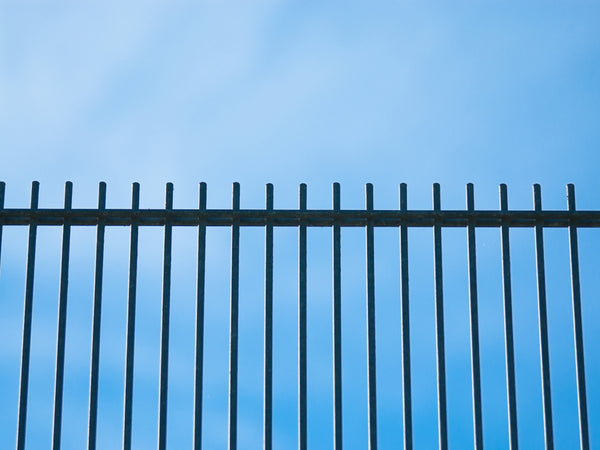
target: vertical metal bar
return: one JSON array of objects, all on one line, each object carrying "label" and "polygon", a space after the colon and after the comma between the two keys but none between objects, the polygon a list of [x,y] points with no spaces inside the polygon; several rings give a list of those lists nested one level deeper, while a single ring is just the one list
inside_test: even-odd
[{"label": "vertical metal bar", "polygon": [[72,182],[66,182],[65,187],[64,209],[66,213],[63,228],[61,262],[61,268],[59,294],[57,336],[55,375],[53,426],[53,433],[52,450],[60,450],[62,415],[65,347],[66,333],[68,281],[70,242],[70,220],[68,211],[72,209]]},{"label": "vertical metal bar", "polygon": [[[168,371],[169,337],[170,301],[171,275],[172,235],[172,225],[170,219],[167,217],[164,227],[164,253],[163,276],[162,304],[161,317],[161,336],[160,359],[159,384],[159,412],[158,435],[158,450],[165,450],[167,439],[167,414],[168,392]],[[172,212],[173,206],[173,183],[167,183],[166,188],[166,196],[165,209]]]},{"label": "vertical metal bar", "polygon": [[[506,373],[507,379],[507,389],[509,437],[510,450],[518,450],[517,406],[516,399],[516,387],[513,333],[511,280],[510,257],[509,226],[507,221],[503,221],[501,228],[502,262],[503,294],[505,342]],[[508,213],[508,205],[507,186],[504,184],[500,184],[500,208],[502,212]]]},{"label": "vertical metal bar", "polygon": [[[412,417],[411,394],[410,341],[410,311],[409,304],[408,239],[408,231],[407,226],[404,222],[400,227],[400,263],[401,285],[401,315],[402,331],[401,335],[402,355],[402,373],[403,395],[403,418],[404,436],[403,440],[404,450],[412,450]],[[403,213],[407,211],[407,185],[403,183],[399,187],[400,209]]]},{"label": "vertical metal bar", "polygon": [[[239,216],[235,215],[232,226],[231,265],[231,287],[230,310],[230,337],[229,354],[230,358],[229,365],[229,406],[228,429],[229,438],[228,449],[233,450],[237,448],[237,394],[238,372],[238,326],[239,302]],[[240,206],[240,186],[237,182],[233,184],[232,203],[232,209],[239,212]]]},{"label": "vertical metal bar", "polygon": [[[335,450],[342,450],[342,378],[341,373],[342,369],[341,338],[341,232],[339,222],[336,220],[333,226],[333,296],[332,301],[333,305],[333,360],[334,382],[334,446]],[[333,211],[340,211],[340,183],[333,183]]]},{"label": "vertical metal bar", "polygon": [[[473,402],[473,411],[474,441],[476,449],[483,449],[482,409],[481,396],[480,364],[479,345],[478,318],[477,279],[476,248],[475,228],[472,222],[467,225],[468,243],[469,286],[470,325],[471,341],[472,388]],[[469,183],[466,188],[467,204],[467,210],[472,213],[475,210],[474,205],[474,193],[473,184]]]},{"label": "vertical metal bar", "polygon": [[102,212],[106,207],[106,183],[102,182],[99,185],[98,203],[99,217],[97,227],[95,265],[94,292],[92,320],[92,337],[91,350],[90,373],[89,403],[88,420],[88,450],[95,450],[96,446],[98,394],[99,353],[100,345],[101,308],[102,296],[103,266],[105,228],[105,221],[102,216]]},{"label": "vertical metal bar", "polygon": [[[301,223],[299,227],[299,276],[298,296],[299,300],[298,307],[298,340],[299,344],[298,369],[298,401],[299,429],[298,446],[299,450],[307,450],[307,228],[305,223]],[[299,189],[299,209],[304,212],[307,208],[307,184],[301,183]]]},{"label": "vertical metal bar", "polygon": [[[273,316],[273,225],[269,219],[265,228],[265,299],[264,322],[264,387],[263,417],[264,421],[263,440],[264,450],[272,450],[272,338]],[[273,210],[273,185],[269,182],[266,186],[266,201],[265,208],[268,212]]]},{"label": "vertical metal bar", "polygon": [[436,339],[437,365],[438,422],[439,442],[439,446],[440,450],[447,450],[448,446],[447,435],[447,416],[445,362],[444,337],[443,293],[442,260],[442,245],[441,226],[437,220],[441,209],[440,188],[440,184],[436,183],[433,186],[433,208],[436,213],[436,221],[434,225],[434,267],[435,289]]},{"label": "vertical metal bar", "polygon": [[[541,365],[544,420],[545,441],[546,449],[550,450],[554,449],[553,436],[550,371],[548,333],[546,292],[545,279],[544,254],[543,233],[543,223],[541,219],[537,219],[535,227],[536,261],[537,273],[538,303]],[[541,189],[540,184],[534,184],[533,188],[534,202],[534,207],[536,212],[542,212]]]},{"label": "vertical metal bar", "polygon": [[[579,268],[577,226],[570,220],[569,227],[571,274],[573,315],[577,381],[579,416],[580,446],[582,450],[589,450],[590,446],[589,439],[587,408],[584,359],[583,338],[583,332]],[[575,189],[573,184],[567,184],[568,209],[570,213],[575,213],[576,209],[575,194]]]},{"label": "vertical metal bar", "polygon": [[[198,226],[198,249],[197,272],[197,294],[196,303],[195,344],[194,405],[194,423],[193,446],[194,450],[200,450],[202,446],[202,400],[203,378],[204,317],[205,291],[206,240],[206,223],[200,222]],[[207,188],[206,183],[202,182],[199,186],[199,211],[205,211],[207,204]]]},{"label": "vertical metal bar", "polygon": [[[36,221],[32,217],[29,227],[28,246],[28,250],[26,270],[26,282],[25,289],[22,344],[19,397],[16,450],[24,450],[25,446],[26,428],[28,387],[30,356],[31,333],[33,298],[35,258],[37,227]],[[39,187],[39,182],[35,181],[32,184],[30,208],[32,211],[38,209]]]},{"label": "vertical metal bar", "polygon": [[[375,279],[374,256],[374,229],[372,220],[369,218],[366,228],[366,252],[367,302],[366,306],[367,324],[367,345],[368,351],[367,355],[368,373],[368,403],[369,433],[369,449],[373,450],[377,450],[377,406],[376,383],[376,344],[375,321]],[[367,211],[373,211],[373,185],[369,182],[365,187],[365,199]]]},{"label": "vertical metal bar", "polygon": [[123,436],[123,450],[129,450],[131,447],[131,433],[133,389],[134,354],[135,332],[136,291],[137,281],[138,238],[138,231],[137,212],[139,208],[140,188],[139,183],[133,183],[132,188],[132,206],[131,211],[132,217],[132,221],[130,233],[130,246],[129,269],[128,292],[127,318],[126,341],[126,357],[125,378],[124,401]]}]

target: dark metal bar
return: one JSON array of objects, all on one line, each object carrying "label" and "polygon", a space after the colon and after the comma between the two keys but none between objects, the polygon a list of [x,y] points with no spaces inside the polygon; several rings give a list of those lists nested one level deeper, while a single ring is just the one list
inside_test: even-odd
[{"label": "dark metal bar", "polygon": [[[100,220],[97,226],[96,243],[95,268],[93,309],[92,316],[92,337],[91,350],[90,373],[89,403],[88,420],[88,450],[95,450],[96,446],[97,422],[98,398],[98,384],[99,364],[101,317],[102,293],[103,267],[105,228],[104,221]],[[100,212],[106,208],[106,183],[102,182],[99,184],[98,209]]]},{"label": "dark metal bar", "polygon": [[[299,300],[298,307],[298,343],[299,347],[298,366],[298,401],[299,429],[298,446],[299,450],[307,450],[307,228],[305,224],[299,225],[299,265],[298,296]],[[299,188],[299,209],[304,212],[307,208],[307,188],[306,184],[302,183]]]},{"label": "dark metal bar", "polygon": [[[4,209],[5,195],[5,182],[0,182],[0,212]],[[0,254],[1,256],[2,240],[2,236],[3,222],[4,221],[0,220]],[[1,269],[1,264],[0,267]]]},{"label": "dark metal bar", "polygon": [[[193,446],[194,450],[200,450],[202,446],[202,402],[203,380],[203,360],[204,338],[204,318],[205,296],[205,278],[206,256],[206,226],[203,222],[198,225],[198,249],[197,272],[197,294],[196,303],[195,344],[194,403],[194,423]],[[206,210],[207,202],[207,185],[203,181],[199,186],[199,210],[202,211]]]},{"label": "dark metal bar", "polygon": [[[434,242],[434,268],[435,290],[436,338],[437,367],[438,419],[439,445],[440,450],[447,450],[448,446],[447,429],[446,381],[445,370],[444,327],[443,302],[442,254],[442,246],[441,225],[438,223],[433,226]],[[441,209],[440,188],[440,184],[436,183],[433,186],[433,210],[438,213],[438,218]]]},{"label": "dark metal bar", "polygon": [[[171,277],[172,235],[172,226],[170,222],[166,222],[164,228],[164,253],[163,276],[162,304],[161,317],[161,345],[160,349],[159,394],[158,448],[160,450],[165,450],[167,442],[167,414],[168,392],[168,366],[169,344],[170,301]],[[166,188],[166,194],[165,211],[172,211],[173,207],[173,183],[167,183]]]},{"label": "dark metal bar", "polygon": [[[35,257],[37,229],[37,222],[32,220],[29,224],[28,249],[26,272],[26,280],[24,304],[22,345],[20,377],[19,382],[19,399],[16,450],[25,450],[28,387],[30,356],[31,332],[33,300]],[[32,184],[30,209],[33,210],[37,209],[39,196],[39,182],[35,181]]]},{"label": "dark metal bar", "polygon": [[[541,223],[538,223],[535,228],[536,259],[537,275],[540,346],[540,351],[542,382],[542,392],[544,419],[545,445],[547,450],[554,449],[553,436],[550,371],[548,333],[546,293],[544,258],[543,227]],[[542,207],[541,194],[541,188],[539,184],[534,184],[533,188],[534,202],[534,207],[536,211],[541,211]]]},{"label": "dark metal bar", "polygon": [[[127,317],[126,342],[126,354],[125,377],[123,432],[123,450],[131,450],[131,435],[133,388],[134,355],[135,335],[135,322],[136,300],[138,246],[138,222],[132,219],[130,234],[130,246],[129,269],[128,292]],[[132,218],[135,218],[135,214],[139,211],[139,206],[140,188],[139,183],[133,183],[132,188]]]},{"label": "dark metal bar", "polygon": [[[239,288],[239,224],[237,220],[234,220],[232,226],[231,267],[230,332],[230,339],[229,354],[230,358],[229,365],[229,406],[228,429],[229,438],[228,445],[228,450],[235,450],[237,447],[237,395],[238,373],[238,344]],[[240,207],[240,187],[239,183],[234,183],[232,197],[232,211],[239,211]]]},{"label": "dark metal bar", "polygon": [[[518,450],[518,437],[517,414],[516,391],[515,366],[513,334],[512,303],[510,256],[509,223],[503,222],[501,229],[502,261],[503,295],[505,351],[506,365],[507,389],[509,440],[510,450]],[[504,184],[500,184],[500,205],[501,211],[508,211],[508,203],[507,186]]]},{"label": "dark metal bar", "polygon": [[[376,343],[375,320],[375,279],[374,256],[374,230],[372,222],[368,222],[366,229],[366,264],[367,290],[366,294],[367,336],[367,346],[368,350],[367,354],[368,374],[368,408],[369,430],[369,449],[373,450],[377,450],[377,406],[376,383]],[[373,185],[369,182],[365,187],[365,193],[366,211],[373,211]]]},{"label": "dark metal bar", "polygon": [[[483,210],[479,211],[445,210],[441,214],[428,210],[401,211],[395,210],[380,210],[371,212],[363,210],[309,210],[305,211],[293,210],[240,210],[235,212],[230,209],[213,209],[200,212],[196,209],[182,209],[169,212],[162,209],[146,209],[134,212],[130,209],[114,209],[106,210],[101,213],[96,209],[73,209],[69,214],[72,226],[96,226],[101,217],[105,221],[107,226],[130,226],[134,220],[140,226],[163,226],[169,220],[172,226],[197,226],[203,221],[208,226],[231,226],[235,220],[241,226],[264,227],[269,220],[276,227],[297,227],[301,224],[311,227],[331,227],[335,224],[345,227],[365,227],[370,219],[375,227],[398,227],[405,224],[410,227],[430,228],[437,224],[443,227],[465,228],[471,223],[477,227],[500,228],[505,221],[509,221],[512,228],[534,228],[539,222],[546,228],[566,228],[572,223],[576,223],[578,228],[600,228],[600,211],[511,211]],[[28,225],[32,221],[37,221],[38,226],[63,225],[66,215],[64,209],[38,209],[40,210],[6,208],[0,211],[0,221],[5,225]]]},{"label": "dark metal bar", "polygon": [[[341,450],[343,437],[342,432],[342,380],[341,325],[341,232],[339,223],[333,223],[333,303],[332,307],[333,311],[333,346],[334,396],[334,446],[335,450]],[[340,211],[340,187],[339,183],[333,183],[333,211]]]},{"label": "dark metal bar", "polygon": [[[61,261],[58,314],[57,343],[55,373],[54,406],[53,423],[53,435],[52,450],[60,450],[61,434],[63,393],[65,348],[66,334],[67,306],[70,242],[70,224],[67,217],[63,226],[63,231]],[[66,182],[65,187],[64,209],[68,212],[72,207],[72,182]]]},{"label": "dark metal bar", "polygon": [[[583,341],[583,332],[579,268],[577,226],[572,224],[569,228],[571,273],[572,295],[572,299],[576,364],[579,417],[580,445],[582,450],[589,450],[590,446],[588,424],[586,390]],[[575,192],[575,188],[573,184],[567,184],[567,190],[568,208],[569,212],[576,212]]]},{"label": "dark metal bar", "polygon": [[[264,335],[264,402],[263,417],[264,421],[263,440],[264,450],[272,450],[272,366],[273,358],[272,354],[273,326],[273,225],[268,223],[265,228],[265,286]],[[273,185],[270,183],[266,185],[266,199],[265,210],[273,210]]]},{"label": "dark metal bar", "polygon": [[[411,394],[410,336],[410,318],[409,295],[409,282],[408,239],[408,232],[407,227],[404,223],[400,228],[400,264],[401,286],[401,315],[402,331],[401,335],[402,355],[402,373],[403,395],[403,419],[404,433],[403,440],[404,450],[412,450],[412,417]],[[407,187],[406,183],[402,183],[399,188],[400,208],[401,213],[407,211]]]},{"label": "dark metal bar", "polygon": [[[476,260],[476,245],[475,228],[473,224],[469,224],[467,228],[468,242],[469,287],[470,324],[471,344],[472,391],[473,399],[473,415],[474,437],[475,449],[483,449],[482,405],[481,396],[480,362],[479,347],[477,283]],[[466,192],[467,198],[467,211],[474,211],[474,196],[473,183],[468,183]]]}]

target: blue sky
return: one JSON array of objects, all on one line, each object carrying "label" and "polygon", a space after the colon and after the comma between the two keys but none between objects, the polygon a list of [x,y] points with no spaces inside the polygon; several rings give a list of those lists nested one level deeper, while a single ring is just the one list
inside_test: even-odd
[{"label": "blue sky", "polygon": [[[195,207],[198,181],[208,182],[209,208],[228,207],[232,181],[242,182],[242,208],[262,208],[265,182],[275,183],[275,207],[295,208],[298,182],[309,183],[309,208],[330,208],[331,182],[342,182],[342,208],[363,208],[364,182],[374,182],[376,208],[397,208],[398,183],[408,182],[410,208],[430,209],[432,182],[441,182],[443,208],[464,209],[464,183],[475,182],[477,207],[497,209],[498,183],[508,183],[511,208],[531,209],[531,183],[542,183],[545,208],[566,208],[565,183],[576,183],[580,209],[599,209],[600,77],[600,6],[594,2],[461,2],[453,4],[394,2],[179,1],[169,2],[20,2],[0,0],[0,178],[7,183],[6,207],[27,206],[32,179],[41,181],[40,206],[60,207],[66,179],[74,182],[74,207],[94,207],[99,180],[108,182],[108,207],[128,207],[132,181],[141,182],[142,208],[163,205],[165,181],[175,182],[175,207]],[[113,249],[107,282],[106,331],[106,377],[104,448],[119,442],[122,377],[122,304],[126,290],[127,230],[112,230],[106,245]],[[26,231],[5,229],[0,277],[0,307],[7,318],[2,333],[15,342],[15,349],[5,349],[7,386],[16,386]],[[53,342],[60,230],[41,230],[35,316]],[[569,295],[566,234],[552,231],[547,240],[549,260],[564,277],[549,278],[557,298],[555,330],[569,326]],[[535,319],[535,281],[532,232],[514,233],[518,251],[515,279],[527,314]],[[294,328],[295,262],[295,232],[280,231],[281,280],[281,321]],[[73,258],[78,271],[71,285],[70,298],[92,298],[93,230],[74,232]],[[495,301],[489,311],[490,325],[501,315],[498,238],[484,231],[481,248],[483,290]],[[249,230],[246,267],[248,295],[246,317],[260,320],[261,276],[262,240],[259,230]],[[69,333],[73,333],[74,368],[85,383],[89,356],[89,303],[69,305]],[[214,325],[227,316],[228,231],[217,229],[211,241],[215,282],[213,296],[224,299],[221,307],[214,306]],[[150,304],[160,301],[160,230],[148,230],[140,271]],[[598,315],[592,300],[598,291],[598,235],[582,231],[584,311]],[[431,300],[430,230],[414,233],[415,259],[414,296]],[[453,260],[466,261],[463,230],[447,233],[447,290],[464,300],[466,270],[453,267]],[[174,288],[182,298],[193,296],[193,233],[189,230],[175,236],[175,250],[181,261]],[[217,344],[207,351],[218,368],[206,375],[214,394],[207,404],[208,429],[221,430],[223,417],[222,352]],[[295,387],[282,375],[278,410],[280,448],[294,446]],[[316,244],[314,250],[313,311],[319,311],[319,295],[329,309],[330,255]],[[146,326],[139,326],[140,366],[155,371],[157,354],[156,312],[149,309]],[[182,373],[181,411],[185,411],[190,325],[182,319],[187,334],[174,338],[173,374]],[[523,389],[539,385],[535,338],[524,323],[523,366]],[[379,298],[391,298],[381,314],[383,329],[396,311],[397,270],[378,272]],[[14,439],[16,389],[0,390],[6,426],[0,427],[1,441]],[[348,261],[345,291],[362,306],[364,267]],[[389,402],[381,401],[382,440],[392,435],[400,409],[390,386]],[[348,442],[365,440],[362,399],[348,410]],[[588,344],[588,399],[591,405],[600,398],[591,381],[600,371],[598,349]],[[469,403],[455,426],[451,421],[451,443],[469,442]],[[154,405],[155,375],[140,378],[137,405]],[[538,408],[523,401],[523,440],[539,446],[539,429],[527,434],[526,417],[541,418]],[[397,235],[381,232],[382,258],[377,267],[398,267],[393,245],[382,245],[385,238],[397,243]],[[414,420],[424,449],[428,444],[428,427],[435,426],[435,412],[426,411]],[[485,423],[489,449],[505,433],[489,407]],[[469,377],[468,360],[457,350],[456,393],[468,392],[460,376]],[[140,449],[155,439],[152,417],[136,427]],[[52,387],[40,382],[40,430],[50,429],[44,417]],[[364,235],[347,232],[348,258],[364,251]],[[253,392],[253,369],[248,369],[247,418],[260,402],[260,392]],[[329,412],[311,422],[309,429],[329,439]],[[261,423],[248,419],[242,432],[250,449]],[[293,373],[296,358],[281,344],[282,373]],[[592,443],[599,441],[600,411],[590,406]],[[250,319],[245,344],[251,350],[263,344]],[[559,342],[573,342],[569,333],[555,337],[557,360],[571,351]],[[313,241],[330,248],[329,232],[314,230]],[[330,398],[326,383],[315,385],[312,399]],[[77,448],[86,428],[73,433],[65,448]],[[170,445],[189,432],[184,424],[170,433]],[[350,393],[364,390],[363,378],[349,379]],[[503,357],[496,330],[489,344],[499,359]],[[400,366],[391,360],[379,376],[384,380]],[[568,444],[578,437],[566,428],[556,436]],[[73,388],[71,402],[86,398],[85,388]],[[329,339],[326,319],[313,339]],[[456,325],[457,349],[465,342],[464,327]],[[565,390],[565,411],[573,412],[570,387]],[[227,337],[215,326],[213,343],[226,342]],[[85,401],[72,410],[72,421],[85,412]],[[487,391],[503,393],[503,377]],[[361,321],[358,310],[347,313],[349,323]],[[431,361],[425,357],[417,370],[428,373]],[[190,311],[174,307],[175,322]],[[53,372],[51,357],[46,367],[40,358],[39,370]],[[426,401],[431,385],[425,382],[420,388]],[[42,447],[50,434],[43,430],[38,441]],[[312,407],[325,411],[331,406],[325,401]],[[556,381],[557,398],[562,398],[562,381]],[[312,431],[312,443],[317,449],[320,435]],[[502,405],[491,393],[488,405]],[[223,446],[218,437],[208,448]],[[294,338],[281,331],[281,342]],[[585,334],[591,343],[597,334]]]}]

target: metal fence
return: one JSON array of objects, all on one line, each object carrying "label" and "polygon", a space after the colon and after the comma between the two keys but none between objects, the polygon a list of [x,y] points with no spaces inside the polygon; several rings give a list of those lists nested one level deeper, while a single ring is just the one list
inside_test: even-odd
[{"label": "metal fence", "polygon": [[125,226],[130,228],[129,275],[126,329],[124,406],[122,444],[124,449],[131,448],[131,442],[138,249],[139,227],[155,226],[164,228],[164,238],[158,420],[158,449],[166,449],[172,242],[172,227],[197,227],[197,295],[196,299],[193,446],[200,449],[202,440],[203,370],[205,286],[207,227],[231,227],[231,260],[228,400],[228,447],[237,448],[240,227],[261,227],[265,228],[263,439],[264,449],[272,449],[273,357],[273,231],[275,227],[294,227],[298,229],[298,447],[307,449],[307,287],[307,227],[326,227],[332,229],[333,293],[333,432],[335,449],[342,449],[341,256],[341,227],[360,227],[366,230],[366,302],[368,386],[368,448],[377,449],[377,411],[374,244],[374,228],[393,227],[399,230],[400,291],[402,368],[403,445],[405,449],[413,449],[413,435],[411,391],[411,321],[409,315],[408,229],[419,227],[433,229],[437,385],[438,440],[440,449],[448,449],[448,426],[442,261],[442,228],[450,227],[467,229],[468,258],[472,403],[474,442],[477,449],[483,448],[483,436],[476,249],[476,228],[497,228],[501,234],[506,386],[510,449],[518,449],[517,411],[511,282],[511,260],[509,229],[530,227],[535,233],[538,311],[545,448],[553,448],[553,433],[544,248],[544,228],[567,228],[569,233],[572,301],[580,447],[590,449],[586,393],[577,228],[600,228],[600,211],[576,211],[573,185],[567,185],[567,211],[542,210],[540,185],[533,185],[534,210],[509,210],[506,185],[500,185],[500,210],[475,210],[473,184],[466,185],[466,210],[441,210],[440,185],[433,185],[433,210],[408,210],[406,184],[400,184],[399,210],[375,210],[373,206],[373,186],[367,183],[365,210],[343,210],[340,206],[340,185],[333,184],[332,210],[307,210],[307,186],[300,185],[298,210],[274,209],[272,184],[266,185],[266,204],[264,209],[240,209],[240,184],[234,183],[231,209],[207,209],[206,184],[200,183],[198,209],[173,209],[173,184],[167,184],[165,209],[139,209],[139,184],[133,184],[131,209],[106,209],[106,184],[100,183],[97,209],[72,209],[72,183],[66,183],[64,209],[38,209],[39,183],[33,182],[30,208],[4,208],[5,185],[0,183],[0,244],[3,226],[25,226],[29,228],[22,338],[16,448],[25,449],[36,242],[38,227],[51,225],[63,227],[56,354],[52,448],[60,449],[62,416],[68,281],[71,231],[73,227],[96,226],[96,241],[87,443],[89,449],[96,448],[101,311],[102,306],[105,227]]}]

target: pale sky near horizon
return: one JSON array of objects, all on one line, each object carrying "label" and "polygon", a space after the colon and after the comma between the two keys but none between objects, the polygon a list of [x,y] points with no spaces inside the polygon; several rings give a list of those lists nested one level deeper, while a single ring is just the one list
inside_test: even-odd
[{"label": "pale sky near horizon", "polygon": [[[28,206],[31,180],[41,181],[40,207],[60,207],[65,181],[74,181],[74,207],[95,207],[99,180],[108,182],[108,207],[129,207],[131,182],[141,182],[142,207],[160,207],[164,202],[164,182],[175,182],[175,208],[196,207],[198,181],[208,182],[209,208],[227,208],[231,202],[231,182],[241,182],[242,208],[263,208],[265,183],[274,182],[276,208],[296,208],[298,183],[308,183],[309,207],[330,208],[331,182],[341,182],[343,208],[364,208],[364,182],[375,184],[375,208],[398,208],[398,183],[408,182],[410,208],[431,208],[431,183],[441,182],[443,208],[464,209],[464,183],[475,182],[476,206],[486,209],[498,208],[498,183],[508,183],[511,208],[532,208],[531,184],[542,183],[545,208],[566,209],[565,183],[576,183],[578,208],[600,210],[600,125],[600,3],[591,1],[502,3],[461,1],[448,6],[430,2],[307,2],[275,0],[219,1],[44,2],[0,0],[0,180],[7,182],[6,207]],[[4,243],[0,303],[23,286],[8,282],[10,254],[23,256],[23,235],[19,244]],[[0,440],[13,439],[15,417],[10,416],[10,429],[0,427]],[[162,250],[148,245],[148,262],[158,258]],[[592,434],[597,442],[600,411],[595,410]],[[600,373],[597,347],[590,368]],[[126,247],[127,234],[124,230],[114,239]],[[92,252],[89,242],[73,252]],[[229,251],[215,244],[215,255]],[[22,294],[15,294],[21,309]],[[281,437],[282,449],[290,442]],[[2,409],[0,416],[13,414]]]}]

